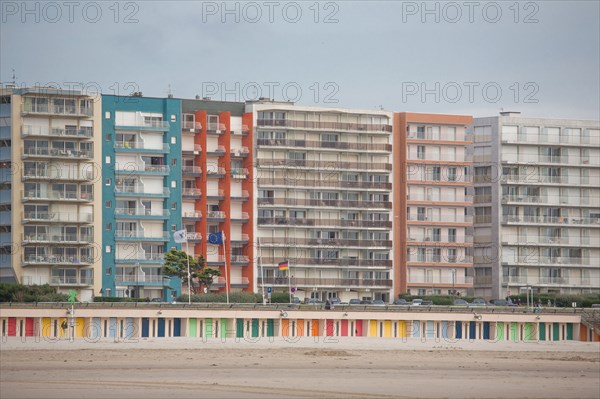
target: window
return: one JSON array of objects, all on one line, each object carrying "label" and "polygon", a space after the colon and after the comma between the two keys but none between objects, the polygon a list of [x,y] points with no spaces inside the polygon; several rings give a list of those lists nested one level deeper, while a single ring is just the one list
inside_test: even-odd
[{"label": "window", "polygon": [[110,231],[112,230],[112,223],[107,223],[105,226],[105,230]]},{"label": "window", "polygon": [[417,159],[425,160],[425,146],[417,146]]},{"label": "window", "polygon": [[326,133],[321,135],[321,141],[326,142],[337,142],[338,140],[338,135],[336,134]]},{"label": "window", "polygon": [[107,208],[111,208],[112,206],[112,201],[108,200],[110,201],[106,201],[105,203],[105,207]]},{"label": "window", "polygon": [[456,242],[456,240],[457,230],[454,228],[449,228],[448,231],[448,241],[451,242]]}]

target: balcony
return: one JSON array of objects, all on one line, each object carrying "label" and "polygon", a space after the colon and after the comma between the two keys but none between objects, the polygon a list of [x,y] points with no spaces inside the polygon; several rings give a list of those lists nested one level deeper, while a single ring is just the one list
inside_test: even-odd
[{"label": "balcony", "polygon": [[235,193],[231,193],[231,197],[230,195],[231,200],[245,201],[249,199],[249,192],[246,190],[242,190],[240,194]]},{"label": "balcony", "polygon": [[299,227],[313,227],[317,226],[330,227],[369,228],[378,229],[388,229],[392,227],[392,222],[390,221],[353,220],[314,218],[262,218],[258,218],[258,225],[290,226]]},{"label": "balcony", "polygon": [[241,235],[231,237],[231,242],[238,243],[248,243],[249,239],[249,235],[247,234],[242,233]]},{"label": "balcony", "polygon": [[474,199],[474,203],[491,203],[492,201],[492,195],[476,195],[472,198]]},{"label": "balcony", "polygon": [[56,115],[74,117],[89,117],[93,116],[93,108],[89,107],[83,107],[75,105],[71,106],[48,104],[32,104],[24,103],[22,110],[22,114]]},{"label": "balcony", "polygon": [[516,202],[521,203],[535,203],[544,204],[548,203],[548,198],[544,196],[539,196],[517,195],[503,195],[501,200],[503,204],[504,203]]},{"label": "balcony", "polygon": [[167,165],[152,165],[132,163],[127,163],[125,164],[117,164],[115,172],[121,175],[125,174],[128,175],[135,175],[139,174],[146,175],[168,175],[170,171],[170,167]]},{"label": "balcony", "polygon": [[473,142],[473,135],[468,133],[461,134],[457,134],[456,137],[450,138],[442,138],[440,133],[436,134],[432,132],[423,132],[411,131],[407,133],[407,140],[425,140],[432,141],[455,142],[458,144],[463,145],[467,142]]},{"label": "balcony", "polygon": [[504,276],[502,282],[504,285],[533,286],[558,286],[581,287],[597,287],[599,282],[598,279],[588,278],[566,277],[548,277],[526,276]]},{"label": "balcony", "polygon": [[232,222],[242,222],[244,223],[248,221],[249,219],[249,214],[246,212],[242,212],[238,215],[231,215],[230,218]]},{"label": "balcony", "polygon": [[191,155],[192,154],[199,154],[202,150],[202,149],[201,145],[197,144],[192,144],[194,145],[183,145],[182,148],[182,153]]},{"label": "balcony", "polygon": [[421,173],[415,173],[413,174],[407,174],[407,182],[415,184],[423,183],[430,184],[451,184],[468,183],[472,182],[472,175],[458,175],[450,176],[444,173],[439,174]]},{"label": "balcony", "polygon": [[187,240],[191,242],[200,242],[202,239],[202,234],[198,232],[187,232]]},{"label": "balcony", "polygon": [[141,275],[132,274],[128,275],[115,275],[114,280],[117,285],[138,286],[169,286],[170,279],[168,276],[158,275],[149,275],[145,274]]},{"label": "balcony", "polygon": [[94,237],[91,235],[63,234],[23,234],[22,239],[22,243],[25,245],[30,244],[47,243],[61,244],[71,244],[69,245],[78,244],[90,244],[94,242]]},{"label": "balcony", "polygon": [[202,128],[202,124],[200,122],[188,121],[182,121],[181,126],[183,134],[184,133],[193,133],[195,134],[200,132]]},{"label": "balcony", "polygon": [[226,129],[226,128],[225,124],[221,123],[217,123],[209,122],[207,124],[207,133],[210,134],[221,134],[225,133]]},{"label": "balcony", "polygon": [[115,230],[115,236],[116,240],[125,241],[155,241],[162,242],[169,241],[172,233],[165,231],[155,231],[133,230]]},{"label": "balcony", "polygon": [[54,223],[76,223],[85,224],[93,222],[93,214],[82,214],[71,212],[24,212],[22,218],[22,222],[25,223],[35,222]]},{"label": "balcony", "polygon": [[41,126],[23,125],[21,129],[21,135],[23,138],[32,137],[66,138],[73,139],[89,139],[93,137],[93,131],[91,127],[87,128],[50,128],[47,126]]},{"label": "balcony", "polygon": [[200,176],[202,173],[202,168],[199,166],[182,166],[182,174],[185,176]]},{"label": "balcony", "polygon": [[207,266],[224,266],[225,264],[225,256],[221,255],[208,255],[206,259]]},{"label": "balcony", "polygon": [[247,266],[249,262],[249,257],[244,255],[231,255],[231,257],[230,261],[232,265],[245,266]]},{"label": "balcony", "polygon": [[224,221],[226,217],[226,215],[224,211],[208,211],[207,214],[207,220],[212,221]]},{"label": "balcony", "polygon": [[514,234],[512,235],[506,234],[502,236],[502,244],[506,245],[523,246],[545,246],[550,245],[583,247],[591,245],[589,237],[581,237],[577,236],[573,237],[561,236],[562,237],[541,235],[533,236],[518,235]]},{"label": "balcony", "polygon": [[457,276],[457,280],[453,281],[449,279],[419,278],[408,281],[408,286],[427,287],[436,287],[451,288],[454,286],[462,288],[466,286],[473,286],[473,276],[465,276],[463,277]]},{"label": "balcony", "polygon": [[77,160],[84,159],[93,159],[93,152],[85,150],[67,150],[53,149],[45,147],[39,147],[35,148],[23,148],[22,159],[35,158],[56,158]]},{"label": "balcony", "polygon": [[132,208],[115,208],[115,215],[117,219],[167,219],[170,215],[170,210],[166,209],[148,209],[138,208],[140,209]]},{"label": "balcony", "polygon": [[72,176],[67,174],[63,175],[61,169],[51,167],[46,170],[24,170],[23,174],[21,178],[22,181],[39,180],[66,181],[72,182],[73,181],[77,181],[81,182],[86,181],[90,181],[94,180],[94,174],[92,170],[73,171],[76,175]]},{"label": "balcony", "polygon": [[219,189],[215,191],[212,191],[212,190],[207,193],[207,198],[213,200],[220,200],[224,198],[224,191],[223,189]]},{"label": "balcony", "polygon": [[284,178],[258,178],[258,185],[262,187],[270,186],[275,187],[281,186],[283,187],[287,187],[291,186],[299,188],[333,188],[350,189],[354,190],[359,189],[367,189],[389,191],[392,189],[392,184],[387,182],[348,181],[336,179],[333,178],[320,180],[316,179]]},{"label": "balcony", "polygon": [[159,145],[155,145],[149,144],[142,142],[133,142],[128,141],[124,142],[114,142],[114,148],[116,152],[126,152],[149,153],[170,153],[170,148],[169,144],[164,143]]},{"label": "balcony", "polygon": [[379,144],[375,143],[356,143],[337,141],[316,141],[304,140],[282,139],[257,139],[257,145],[260,147],[284,147],[299,148],[332,149],[348,150],[376,152],[392,152],[392,145],[383,143]]},{"label": "balcony", "polygon": [[242,135],[247,135],[249,134],[249,130],[250,130],[248,125],[242,125],[242,127],[241,131]]},{"label": "balcony", "polygon": [[185,197],[200,197],[201,195],[201,190],[198,188],[183,188],[182,191],[182,196]]},{"label": "balcony", "polygon": [[447,215],[442,216],[419,214],[407,214],[407,220],[411,222],[425,222],[430,223],[434,222],[438,223],[464,223],[471,224],[474,218],[470,215],[453,215],[455,216]]},{"label": "balcony", "polygon": [[131,122],[125,122],[115,123],[115,130],[136,130],[159,131],[167,131],[170,129],[170,125],[168,121],[156,120],[137,118],[138,120]]},{"label": "balcony", "polygon": [[248,177],[249,171],[247,168],[232,168],[230,172],[231,172],[231,177],[235,179],[244,179]]},{"label": "balcony", "polygon": [[224,155],[226,151],[225,152],[225,147],[221,145],[219,145],[214,148],[211,148],[207,149],[207,155],[220,156]]},{"label": "balcony", "polygon": [[69,256],[47,255],[24,255],[23,260],[23,266],[34,265],[68,265],[72,266],[77,265],[91,265],[94,261],[93,257],[83,256]]},{"label": "balcony", "polygon": [[458,242],[458,237],[454,236],[445,236],[443,240],[441,236],[433,235],[416,235],[410,234],[410,236],[407,240],[409,244],[416,243],[435,244],[442,246],[464,246],[473,243],[473,236],[469,235],[462,236]]},{"label": "balcony", "polygon": [[569,182],[568,176],[558,176],[536,175],[503,175],[500,179],[502,183],[527,184],[565,184]]},{"label": "balcony", "polygon": [[202,213],[198,211],[193,211],[191,212],[182,212],[182,217],[183,219],[192,220],[200,220],[202,217]]},{"label": "balcony", "polygon": [[163,197],[165,198],[170,196],[170,189],[163,187],[157,187],[152,189],[147,188],[143,185],[115,185],[115,192],[117,196],[132,196],[155,197]]},{"label": "balcony", "polygon": [[24,202],[32,200],[34,201],[37,200],[54,201],[61,202],[92,202],[94,197],[92,193],[79,193],[75,191],[48,191],[44,193],[40,191],[30,190],[23,190],[22,193],[22,198]]},{"label": "balcony", "polygon": [[504,215],[502,218],[502,223],[509,224],[515,223],[520,224],[524,223],[531,224],[548,224],[567,225],[571,225],[574,227],[579,227],[579,225],[594,226],[600,226],[600,218],[563,217],[539,216],[526,216]]},{"label": "balcony", "polygon": [[362,124],[354,123],[332,122],[323,122],[303,121],[283,119],[257,119],[257,126],[262,127],[283,127],[304,129],[325,130],[337,130],[363,132],[380,133],[392,133],[392,126],[385,124]]},{"label": "balcony", "polygon": [[[584,257],[541,257],[533,255],[531,256],[516,256],[513,262],[508,262],[502,261],[503,266],[509,263],[515,263],[521,265],[541,266],[542,265],[590,265],[590,258]],[[487,262],[488,262],[493,259],[488,259]]]},{"label": "balcony", "polygon": [[[293,264],[299,266],[308,266],[313,267],[316,265],[323,267],[334,267],[336,268],[340,266],[349,267],[379,268],[388,269],[392,267],[392,260],[384,259],[365,259],[343,258],[291,258]],[[273,258],[265,257],[260,260],[265,265],[271,265],[276,266],[281,260],[281,258]]]},{"label": "balcony", "polygon": [[224,167],[219,167],[209,166],[207,169],[207,174],[210,178],[211,177],[221,178],[225,176],[226,172]]},{"label": "balcony", "polygon": [[288,160],[258,159],[256,163],[258,167],[267,168],[289,168],[296,169],[300,168],[313,169],[338,170],[357,170],[362,171],[366,170],[375,171],[380,171],[384,172],[393,170],[391,163],[363,162],[330,161],[304,160]]},{"label": "balcony", "polygon": [[90,286],[94,285],[94,277],[82,277],[60,276],[52,276],[49,285],[54,286]]},{"label": "balcony", "polygon": [[[374,279],[367,279],[333,278],[291,278],[291,284],[296,287],[354,287],[385,288],[391,288],[393,283],[392,280]],[[283,286],[287,287],[289,283],[287,277],[265,277],[264,281],[259,276],[258,281],[259,285]]]},{"label": "balcony", "polygon": [[248,147],[244,146],[243,146],[239,148],[232,148],[230,149],[230,153],[231,157],[236,157],[243,158],[248,157],[250,151],[249,151]]},{"label": "balcony", "polygon": [[235,288],[243,288],[248,286],[249,284],[249,279],[246,277],[232,277],[230,281],[230,285]]},{"label": "balcony", "polygon": [[456,195],[452,197],[445,195],[439,196],[430,194],[426,195],[422,193],[411,193],[407,195],[407,201],[426,202],[433,202],[456,203],[470,203],[473,199],[473,197],[469,195]]},{"label": "balcony", "polygon": [[366,239],[362,240],[347,239],[333,238],[335,239],[321,238],[296,238],[292,237],[286,238],[281,238],[261,237],[259,240],[261,245],[266,246],[296,246],[319,247],[354,247],[367,248],[372,247],[391,248],[393,243],[389,240],[370,240]]},{"label": "balcony", "polygon": [[434,263],[457,264],[473,264],[473,257],[468,255],[454,255],[440,254],[440,255],[428,253],[424,255],[415,253],[410,253],[407,260],[408,262],[421,263]]},{"label": "balcony", "polygon": [[117,263],[145,263],[143,264],[161,263],[164,259],[164,253],[149,253],[141,252],[139,253],[133,253],[122,256],[123,255],[117,255],[116,260]]},{"label": "balcony", "polygon": [[258,205],[290,206],[330,207],[349,208],[383,209],[387,210],[392,209],[392,203],[389,201],[364,201],[342,200],[314,199],[303,199],[281,198],[267,198],[258,198]]}]

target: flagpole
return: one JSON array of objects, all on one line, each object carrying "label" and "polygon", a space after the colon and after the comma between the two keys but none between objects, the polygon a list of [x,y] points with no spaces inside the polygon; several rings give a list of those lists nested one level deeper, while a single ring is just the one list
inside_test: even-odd
[{"label": "flagpole", "polygon": [[226,296],[227,304],[229,304],[229,288],[228,273],[228,269],[226,251],[226,237],[224,232],[222,232],[223,240],[224,259],[225,261],[225,278],[226,292]]}]

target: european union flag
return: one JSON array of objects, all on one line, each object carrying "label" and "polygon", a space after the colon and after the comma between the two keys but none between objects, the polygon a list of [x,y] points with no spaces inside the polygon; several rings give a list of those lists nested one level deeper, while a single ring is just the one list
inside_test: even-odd
[{"label": "european union flag", "polygon": [[224,235],[222,232],[218,232],[216,233],[210,233],[208,237],[208,243],[213,244],[220,245],[224,244]]}]

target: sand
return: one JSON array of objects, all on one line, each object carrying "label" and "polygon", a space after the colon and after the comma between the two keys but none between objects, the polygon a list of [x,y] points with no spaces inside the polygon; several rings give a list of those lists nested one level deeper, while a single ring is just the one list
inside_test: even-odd
[{"label": "sand", "polygon": [[257,342],[209,340],[178,338],[143,339],[130,342],[105,340],[93,343],[80,340],[74,343],[11,339],[2,341],[0,348],[0,398],[170,398],[495,398],[600,398],[600,344],[576,342],[547,343],[429,342],[366,338],[319,340],[305,338],[293,343],[280,338],[270,341],[265,338]]}]

